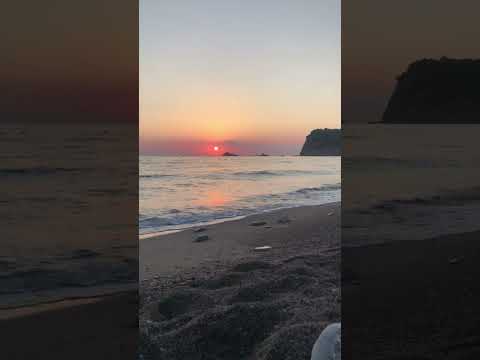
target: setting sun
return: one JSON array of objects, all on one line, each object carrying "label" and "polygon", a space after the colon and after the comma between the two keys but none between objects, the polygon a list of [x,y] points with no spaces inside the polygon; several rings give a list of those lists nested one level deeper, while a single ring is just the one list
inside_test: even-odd
[{"label": "setting sun", "polygon": [[214,151],[218,151],[219,149],[219,147],[218,146],[214,146],[213,150],[214,148]]}]

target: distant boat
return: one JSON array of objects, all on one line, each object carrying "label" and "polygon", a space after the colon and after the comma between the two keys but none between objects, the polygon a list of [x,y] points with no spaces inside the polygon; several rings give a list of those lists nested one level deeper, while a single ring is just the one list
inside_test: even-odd
[{"label": "distant boat", "polygon": [[228,152],[224,152],[222,156],[237,156],[239,155],[232,153]]},{"label": "distant boat", "polygon": [[257,154],[257,156],[270,156],[268,154],[262,153],[261,154]]}]

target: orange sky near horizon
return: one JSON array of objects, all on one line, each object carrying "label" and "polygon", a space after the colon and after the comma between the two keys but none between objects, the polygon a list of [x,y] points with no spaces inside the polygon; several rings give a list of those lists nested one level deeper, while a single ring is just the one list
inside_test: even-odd
[{"label": "orange sky near horizon", "polygon": [[[265,152],[276,154],[297,154],[309,132],[316,128],[340,128],[340,15],[339,2],[331,0],[322,2],[305,0],[295,4],[285,1],[241,2],[208,0],[201,6],[195,1],[170,2],[160,3],[146,0],[141,2],[140,15],[140,152],[168,155],[212,155],[211,148],[218,144],[222,150],[250,154]],[[168,33],[168,38],[161,37]]]}]

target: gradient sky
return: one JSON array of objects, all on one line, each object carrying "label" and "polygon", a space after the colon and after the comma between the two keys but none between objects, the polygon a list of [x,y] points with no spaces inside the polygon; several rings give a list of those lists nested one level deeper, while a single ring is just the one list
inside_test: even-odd
[{"label": "gradient sky", "polygon": [[478,44],[480,3],[476,0],[460,0],[454,2],[450,0],[410,0],[396,1],[374,0],[342,0],[342,119],[343,123],[380,121],[383,113],[396,83],[396,77],[407,69],[411,62],[425,58],[440,58],[444,56],[452,58],[480,58],[480,48]]},{"label": "gradient sky", "polygon": [[210,154],[212,145],[219,144],[220,152],[230,151],[246,154],[265,152],[273,154],[297,154],[307,134],[314,128],[339,128],[340,121],[340,0],[208,0],[204,1],[192,0],[166,1],[140,0],[140,153],[153,153],[167,155]]},{"label": "gradient sky", "polygon": [[139,67],[138,42],[138,7],[136,1],[98,0],[70,1],[51,0],[37,1],[8,1],[2,8],[0,27],[2,50],[0,58],[0,121],[28,122],[95,123],[103,122],[136,124],[138,120],[138,71]]}]

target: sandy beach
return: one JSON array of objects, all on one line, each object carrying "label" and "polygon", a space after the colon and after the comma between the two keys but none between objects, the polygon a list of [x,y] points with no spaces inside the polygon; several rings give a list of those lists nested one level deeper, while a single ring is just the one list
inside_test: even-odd
[{"label": "sandy beach", "polygon": [[[206,356],[210,359],[277,359],[281,354],[283,359],[309,358],[313,344],[321,331],[330,322],[339,321],[341,296],[339,289],[340,259],[340,202],[325,205],[291,208],[251,216],[238,220],[197,228],[140,241],[141,308],[140,312],[141,352],[145,358],[170,359],[200,359]],[[269,247],[262,250],[254,250],[258,247]]]},{"label": "sandy beach", "polygon": [[37,358],[42,354],[48,354],[48,359],[135,359],[137,351],[138,327],[137,313],[138,301],[137,290],[123,293],[94,297],[59,301],[27,307],[0,311],[0,318],[2,325],[0,329],[0,337],[9,340],[2,343],[2,354],[4,358],[12,360]]},{"label": "sandy beach", "polygon": [[[479,231],[441,236],[423,240],[408,240],[358,247],[343,247],[342,252],[342,272],[343,318],[344,340],[346,345],[343,349],[345,358],[352,359],[475,359],[480,357],[480,341],[478,320],[480,316],[478,301],[480,294],[478,258],[480,254]],[[365,346],[368,342],[373,345]]]}]

